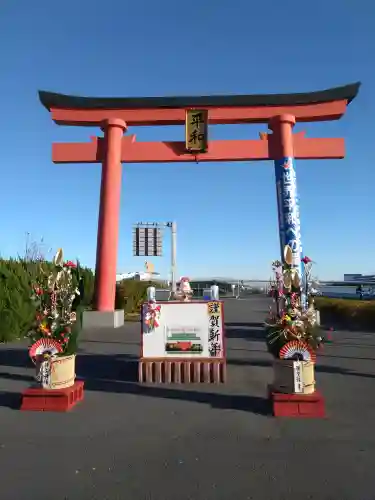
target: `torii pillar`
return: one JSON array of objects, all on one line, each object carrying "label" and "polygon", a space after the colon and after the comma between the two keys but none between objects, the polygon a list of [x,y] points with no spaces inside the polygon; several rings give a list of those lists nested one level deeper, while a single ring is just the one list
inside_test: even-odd
[{"label": "torii pillar", "polygon": [[[269,121],[269,127],[272,131],[275,173],[279,228],[280,253],[282,261],[284,256],[284,249],[287,244],[292,250],[292,265],[297,271],[302,281],[303,277],[302,259],[303,257],[299,201],[294,154],[293,128],[296,122],[295,116],[290,114],[276,115]],[[306,297],[302,293],[302,306],[306,307]]]},{"label": "torii pillar", "polygon": [[121,160],[122,138],[127,125],[120,119],[108,119],[103,123],[102,128],[104,135],[104,154],[102,168],[97,243],[95,281],[95,311],[111,313],[114,309],[116,290],[116,279],[119,227],[122,168]]},{"label": "torii pillar", "polygon": [[294,115],[284,114],[272,118],[269,123],[269,128],[273,131],[274,157],[279,225],[280,253],[281,257],[283,256],[285,245],[289,245],[293,253],[293,266],[296,267],[301,277],[301,267],[302,247],[300,225],[299,200],[298,195],[294,155],[293,134],[293,128],[296,122]]}]

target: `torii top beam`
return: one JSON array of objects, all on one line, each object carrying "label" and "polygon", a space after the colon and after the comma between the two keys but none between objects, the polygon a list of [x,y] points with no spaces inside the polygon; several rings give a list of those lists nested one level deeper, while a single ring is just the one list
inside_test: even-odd
[{"label": "torii top beam", "polygon": [[310,93],[250,95],[183,97],[160,97],[96,98],[72,96],[44,91],[39,92],[40,101],[51,113],[53,119],[58,125],[99,126],[103,121],[114,118],[121,119],[129,126],[172,125],[181,125],[185,123],[185,110],[190,108],[199,109],[209,109],[209,124],[267,123],[274,115],[293,114],[297,122],[303,122],[326,121],[338,119],[344,114],[347,106],[356,96],[360,86],[358,82],[348,85]]}]

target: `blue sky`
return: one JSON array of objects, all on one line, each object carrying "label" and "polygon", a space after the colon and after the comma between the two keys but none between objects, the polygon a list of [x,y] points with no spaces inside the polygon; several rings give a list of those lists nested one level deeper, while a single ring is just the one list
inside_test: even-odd
[{"label": "blue sky", "polygon": [[[208,0],[194,4],[173,0],[106,1],[68,0],[61,2],[6,0],[0,6],[1,60],[0,85],[1,116],[0,161],[2,172],[0,253],[5,256],[23,253],[26,231],[36,239],[43,237],[48,247],[64,247],[67,258],[79,257],[84,264],[94,267],[95,260],[100,174],[100,165],[54,165],[51,160],[51,142],[84,142],[101,131],[56,126],[38,100],[37,89],[87,96],[132,96],[276,93],[312,91],[362,80],[361,91],[341,121],[300,126],[311,137],[345,137],[348,156],[343,160],[297,162],[297,177],[301,202],[302,241],[305,252],[317,262],[316,270],[321,279],[340,279],[344,272],[375,272],[374,156],[375,72],[374,68],[375,38],[372,25],[375,14],[375,4],[364,0],[353,3],[336,0],[251,2],[247,0]],[[178,273],[192,276],[212,275],[262,279],[270,275],[270,262],[279,255],[275,185],[272,161],[259,163],[177,164],[143,164],[123,166],[123,176],[118,271],[142,269],[144,259],[132,257],[131,226],[138,220],[176,220],[178,224]],[[256,138],[265,125],[211,127],[210,139],[237,139]],[[133,129],[139,140],[183,140],[183,127],[145,127]],[[166,275],[169,267],[169,236],[165,236],[165,257],[153,260],[157,270]]]}]

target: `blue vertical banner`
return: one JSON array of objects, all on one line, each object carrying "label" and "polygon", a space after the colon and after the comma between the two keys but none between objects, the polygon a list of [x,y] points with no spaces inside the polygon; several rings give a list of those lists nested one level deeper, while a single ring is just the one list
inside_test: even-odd
[{"label": "blue vertical banner", "polygon": [[299,274],[301,281],[303,280],[303,269],[301,259],[303,256],[302,252],[301,233],[299,202],[294,161],[293,157],[285,157],[280,160],[274,160],[275,169],[279,226],[279,230],[281,258],[284,262],[284,251],[285,245],[291,246],[293,257],[293,266]]}]

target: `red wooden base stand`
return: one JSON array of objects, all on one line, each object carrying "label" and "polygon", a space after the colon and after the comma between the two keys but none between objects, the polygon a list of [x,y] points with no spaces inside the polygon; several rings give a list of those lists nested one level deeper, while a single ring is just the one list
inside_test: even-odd
[{"label": "red wooden base stand", "polygon": [[141,358],[139,361],[139,383],[225,383],[226,379],[226,359],[201,359],[196,360],[179,358],[171,358],[167,359],[159,358],[154,359],[148,358]]},{"label": "red wooden base stand", "polygon": [[25,390],[22,395],[22,399],[21,410],[28,411],[43,411],[66,412],[70,410],[79,402],[83,400],[84,396],[84,381],[76,381],[74,385],[68,388],[52,390],[48,390],[36,387],[31,387]]},{"label": "red wooden base stand", "polygon": [[325,405],[323,395],[318,391],[316,391],[312,394],[307,395],[301,394],[287,394],[275,392],[271,386],[269,388],[269,397],[272,403],[273,409],[273,415],[276,417],[313,418],[325,418]]}]

